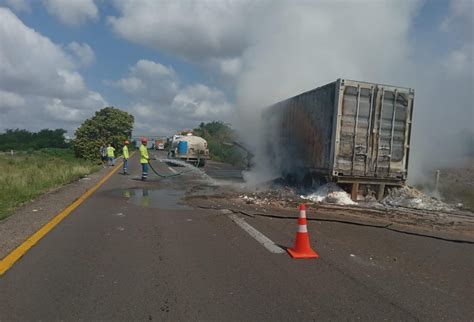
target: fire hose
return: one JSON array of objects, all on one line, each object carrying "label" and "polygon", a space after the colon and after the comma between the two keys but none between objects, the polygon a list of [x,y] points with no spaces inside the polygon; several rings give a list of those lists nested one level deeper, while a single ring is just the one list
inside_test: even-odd
[{"label": "fire hose", "polygon": [[[148,159],[148,164],[153,172],[158,176],[162,178],[167,178],[180,176],[187,173],[194,171],[193,169],[176,173],[166,175],[159,172],[152,166],[149,160]],[[198,163],[197,164],[199,165],[201,161],[199,157],[198,159]]]}]

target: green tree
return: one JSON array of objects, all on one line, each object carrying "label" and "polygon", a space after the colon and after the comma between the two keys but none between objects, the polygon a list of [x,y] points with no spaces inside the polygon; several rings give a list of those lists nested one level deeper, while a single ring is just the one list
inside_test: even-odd
[{"label": "green tree", "polygon": [[32,147],[36,149],[47,148],[64,148],[68,145],[65,142],[65,136],[66,130],[62,129],[51,130],[47,129],[42,130],[33,134],[33,141],[34,147]]},{"label": "green tree", "polygon": [[203,138],[208,142],[208,146],[211,159],[218,161],[230,163],[236,165],[243,165],[243,157],[241,151],[231,142],[235,142],[236,135],[230,126],[220,121],[213,121],[208,123],[201,123],[198,128],[193,130],[194,134]]},{"label": "green tree", "polygon": [[133,115],[113,107],[106,107],[95,113],[93,117],[84,121],[75,133],[76,138],[73,142],[73,146],[76,157],[92,160],[97,160],[100,156],[99,150],[101,145],[105,145],[110,144],[118,150],[122,149],[123,142],[131,136],[134,120]]}]

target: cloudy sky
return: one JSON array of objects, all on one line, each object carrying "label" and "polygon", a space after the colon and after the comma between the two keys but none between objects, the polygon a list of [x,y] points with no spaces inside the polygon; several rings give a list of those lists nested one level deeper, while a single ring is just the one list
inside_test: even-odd
[{"label": "cloudy sky", "polygon": [[341,77],[413,87],[416,91],[415,116],[413,144],[422,152],[413,158],[432,159],[440,149],[462,149],[453,143],[472,132],[473,116],[473,0],[401,0],[397,1],[371,0],[299,0],[295,1],[251,0],[204,0],[200,1],[122,0],[0,0],[0,131],[9,128],[65,128],[72,134],[77,126],[101,107],[112,105],[131,112],[136,118],[135,134],[166,135],[180,128],[191,128],[203,121],[220,120],[231,122],[244,134],[255,135],[254,127],[258,108],[329,82]]}]

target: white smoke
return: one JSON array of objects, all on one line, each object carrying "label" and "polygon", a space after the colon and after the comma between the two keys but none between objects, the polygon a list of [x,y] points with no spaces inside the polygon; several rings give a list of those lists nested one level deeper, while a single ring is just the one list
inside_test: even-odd
[{"label": "white smoke", "polygon": [[[423,3],[415,1],[405,2],[384,1],[370,2],[370,8],[351,1],[321,2],[317,4],[306,2],[296,4],[282,3],[267,14],[252,45],[243,52],[242,70],[237,80],[237,104],[242,117],[241,132],[248,142],[255,143],[257,165],[266,170],[278,160],[266,160],[264,149],[257,139],[261,134],[257,107],[263,107],[335,80],[339,77],[415,88],[415,100],[412,138],[410,154],[409,181],[414,182],[423,181],[431,170],[437,167],[458,165],[465,160],[465,156],[472,152],[474,111],[472,100],[473,87],[473,1],[453,1],[450,11],[441,24],[434,25],[435,37],[418,42],[413,39],[414,20]],[[450,50],[447,40],[455,36],[459,39]],[[265,173],[260,168],[248,178]],[[266,171],[268,180],[275,172]],[[432,49],[444,44],[446,48]]]},{"label": "white smoke", "polygon": [[474,89],[474,2],[470,0],[452,0],[447,14],[439,25],[433,26],[436,37],[427,42],[413,45],[416,53],[413,58],[413,69],[407,72],[407,78],[413,81],[416,90],[412,140],[411,145],[409,180],[413,183],[427,181],[431,179],[432,170],[437,168],[463,165],[467,162],[471,162],[474,155],[474,107],[472,96]]},{"label": "white smoke", "polygon": [[[116,0],[115,5],[120,15],[108,18],[109,24],[119,36],[174,56],[207,69],[212,79],[222,80],[219,85],[227,90],[230,97],[235,97],[236,112],[230,120],[237,127],[243,139],[256,153],[257,161],[261,161],[263,153],[260,113],[263,107],[341,78],[353,79],[416,88],[409,178],[418,179],[423,175],[423,170],[460,161],[470,147],[462,141],[472,139],[473,106],[471,97],[473,90],[473,0],[452,0],[443,17],[437,20],[435,15],[423,14],[425,7],[432,6],[432,2],[420,0],[404,1],[376,0],[262,1],[154,1]],[[268,163],[258,162],[259,174],[267,173],[261,179],[272,176],[271,166],[273,159]],[[255,179],[257,172],[250,176]]]},{"label": "white smoke", "polygon": [[[370,10],[356,2],[339,2],[301,2],[295,3],[283,2],[269,11],[259,27],[259,31],[254,33],[257,38],[252,41],[254,45],[246,49],[243,55],[242,71],[237,80],[237,102],[242,120],[240,124],[241,133],[254,147],[257,168],[248,175],[248,179],[265,181],[279,174],[271,170],[278,160],[267,159],[265,145],[272,140],[258,140],[267,133],[260,132],[262,125],[258,113],[262,108],[278,101],[342,78],[397,84],[402,77],[400,67],[406,65],[411,48],[408,35],[413,17],[417,7],[417,2],[371,2]],[[412,86],[411,82],[405,80],[401,85]]]}]

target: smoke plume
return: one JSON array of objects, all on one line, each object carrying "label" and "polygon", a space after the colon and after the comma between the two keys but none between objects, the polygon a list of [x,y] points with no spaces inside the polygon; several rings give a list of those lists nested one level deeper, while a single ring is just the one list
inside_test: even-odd
[{"label": "smoke plume", "polygon": [[[473,107],[471,98],[473,87],[472,44],[472,11],[458,9],[455,1],[448,14],[439,25],[431,26],[435,29],[431,39],[413,39],[414,24],[424,3],[419,2],[367,1],[370,6],[362,6],[356,1],[337,2],[317,2],[280,3],[267,12],[266,16],[252,33],[251,45],[243,52],[241,70],[236,82],[241,134],[255,150],[256,169],[247,176],[252,180],[265,180],[278,175],[271,167],[279,160],[268,160],[265,150],[260,115],[261,108],[276,102],[341,78],[353,79],[415,88],[415,99],[412,141],[410,154],[409,181],[414,182],[422,180],[426,174],[435,167],[459,164],[469,152],[468,140],[472,137]],[[433,51],[433,47],[445,43],[456,33],[460,40],[443,50]]]},{"label": "smoke plume", "polygon": [[416,89],[412,140],[410,156],[409,179],[418,180],[431,168],[459,163],[467,153],[469,146],[465,141],[472,142],[473,103],[470,97],[473,89],[473,0],[453,0],[446,2],[419,0],[404,1],[382,0],[256,1],[245,0],[225,1],[206,0],[198,1],[141,1],[139,6],[134,0],[113,1],[119,14],[115,17],[108,17],[108,23],[119,36],[201,67],[232,101],[235,97],[235,110],[229,113],[228,120],[237,128],[245,141],[255,152],[258,171],[252,173],[251,178],[262,180],[275,174],[271,169],[276,160],[267,160],[261,143],[264,136],[260,114],[263,107],[341,78],[396,85]]}]

